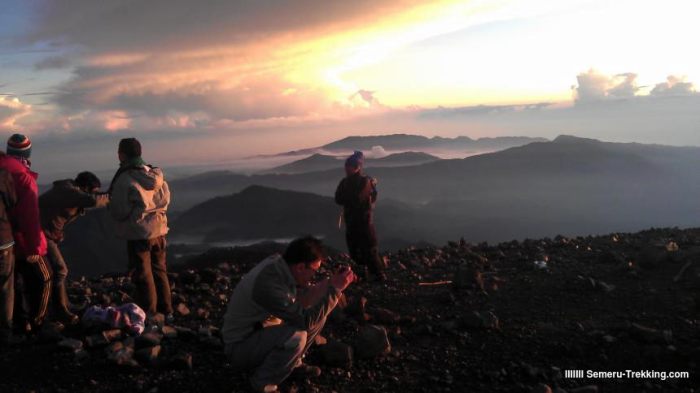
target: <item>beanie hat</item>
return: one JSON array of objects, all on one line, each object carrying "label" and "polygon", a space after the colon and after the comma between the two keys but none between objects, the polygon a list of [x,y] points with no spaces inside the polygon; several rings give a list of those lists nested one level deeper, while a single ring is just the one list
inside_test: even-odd
[{"label": "beanie hat", "polygon": [[364,156],[362,152],[360,151],[355,151],[351,156],[346,159],[345,164],[346,167],[357,168],[362,167],[364,163]]},{"label": "beanie hat", "polygon": [[14,156],[29,159],[31,152],[31,143],[30,139],[26,136],[21,134],[14,134],[8,139],[7,143],[6,154]]},{"label": "beanie hat", "polygon": [[118,148],[118,152],[122,153],[128,158],[134,158],[141,157],[142,153],[141,145],[139,141],[135,138],[126,138],[120,140],[119,146]]}]

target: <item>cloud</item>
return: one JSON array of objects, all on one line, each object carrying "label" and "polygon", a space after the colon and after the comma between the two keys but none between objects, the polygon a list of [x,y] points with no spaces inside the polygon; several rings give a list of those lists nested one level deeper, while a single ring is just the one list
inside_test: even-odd
[{"label": "cloud", "polygon": [[360,89],[349,97],[348,100],[351,102],[357,102],[357,99],[360,99],[364,105],[368,107],[371,106],[376,106],[381,105],[376,97],[374,96],[375,92],[367,90]]},{"label": "cloud", "polygon": [[421,3],[415,0],[359,0],[353,1],[331,0],[320,3],[315,0],[300,0],[292,2],[260,1],[211,1],[204,4],[196,4],[189,0],[160,0],[142,1],[119,0],[107,2],[97,2],[90,0],[77,0],[55,1],[46,0],[38,2],[35,8],[37,29],[28,36],[33,40],[56,40],[59,36],[65,43],[81,45],[90,49],[106,52],[151,50],[156,48],[169,50],[178,47],[200,48],[204,41],[210,46],[223,46],[266,39],[272,36],[306,31],[323,27],[347,28],[360,22],[401,11]]},{"label": "cloud", "polygon": [[693,84],[685,81],[686,77],[680,77],[671,75],[667,77],[667,81],[655,85],[655,87],[651,90],[650,95],[655,96],[687,96],[696,94],[695,88]]},{"label": "cloud", "polygon": [[387,156],[388,154],[385,149],[381,146],[377,145],[378,146],[372,146],[371,150],[367,154],[368,158],[381,158]]},{"label": "cloud", "polygon": [[609,99],[629,98],[634,97],[640,89],[636,84],[637,74],[633,73],[626,73],[610,76],[592,69],[577,76],[578,86],[573,87],[575,94],[575,101],[581,103],[599,101]]},{"label": "cloud", "polygon": [[0,130],[11,130],[16,126],[15,122],[20,118],[30,113],[31,111],[31,106],[23,103],[17,97],[5,96],[0,96]]},{"label": "cloud", "polygon": [[[160,125],[175,118],[195,118],[211,124],[224,121],[245,122],[255,120],[312,117],[385,109],[370,90],[357,90],[348,98],[349,85],[343,85],[325,75],[343,57],[339,52],[337,39],[327,37],[356,29],[368,29],[367,19],[378,21],[422,6],[418,0],[362,0],[350,2],[334,0],[320,4],[313,0],[290,2],[241,2],[217,1],[198,6],[187,0],[157,0],[145,2],[126,1],[96,2],[89,0],[68,0],[59,2],[40,1],[35,8],[34,29],[26,38],[30,42],[52,42],[69,55],[46,58],[35,64],[35,69],[42,70],[76,65],[69,80],[59,86],[49,101],[59,108],[64,118],[86,117],[85,111],[93,112],[86,118],[100,118],[123,112],[129,117],[151,118],[151,123]],[[193,124],[177,120],[176,124]]]},{"label": "cloud", "polygon": [[70,61],[67,57],[63,56],[52,56],[43,59],[34,65],[34,69],[39,71],[53,69],[61,69],[66,68],[70,66]]}]

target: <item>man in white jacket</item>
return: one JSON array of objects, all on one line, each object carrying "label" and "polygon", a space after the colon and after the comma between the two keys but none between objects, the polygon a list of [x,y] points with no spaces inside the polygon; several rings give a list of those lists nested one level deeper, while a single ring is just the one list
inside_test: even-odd
[{"label": "man in white jacket", "polygon": [[136,302],[151,316],[157,312],[165,314],[167,319],[171,319],[173,310],[166,265],[166,236],[168,229],[166,212],[170,201],[170,192],[161,169],[145,163],[141,156],[141,145],[136,138],[127,138],[120,141],[118,152],[120,167],[113,178],[110,188],[110,199],[109,210],[116,223],[116,235],[127,240],[128,262],[129,274],[136,287]]}]

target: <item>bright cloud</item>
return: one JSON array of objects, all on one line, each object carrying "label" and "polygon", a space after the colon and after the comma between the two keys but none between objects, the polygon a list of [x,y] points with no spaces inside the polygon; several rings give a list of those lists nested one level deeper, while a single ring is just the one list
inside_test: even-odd
[{"label": "bright cloud", "polygon": [[16,125],[16,121],[20,118],[27,115],[31,112],[31,106],[23,103],[16,97],[4,96],[0,96],[0,130],[11,131]]},{"label": "bright cloud", "polygon": [[687,82],[685,77],[680,77],[671,75],[667,77],[667,81],[655,85],[655,87],[651,90],[650,94],[656,96],[683,96],[692,95],[696,93],[693,83]]}]

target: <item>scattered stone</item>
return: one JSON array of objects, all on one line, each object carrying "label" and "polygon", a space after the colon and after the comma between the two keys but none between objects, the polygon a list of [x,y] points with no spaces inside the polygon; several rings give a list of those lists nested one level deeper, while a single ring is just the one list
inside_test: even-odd
[{"label": "scattered stone", "polygon": [[472,313],[468,313],[462,318],[462,322],[465,327],[475,329],[485,329],[500,330],[500,324],[499,320],[495,314],[490,311],[484,312],[473,311]]},{"label": "scattered stone", "polygon": [[144,333],[136,338],[136,344],[137,348],[143,348],[156,346],[160,345],[161,339],[159,335],[155,333]]},{"label": "scattered stone", "polygon": [[88,348],[94,348],[108,346],[109,342],[105,337],[103,334],[98,334],[89,336],[85,339],[85,343]]},{"label": "scattered stone", "polygon": [[546,384],[537,384],[531,391],[531,393],[552,393],[552,389]]},{"label": "scattered stone", "polygon": [[83,343],[82,341],[70,338],[66,338],[59,342],[58,341],[58,346],[61,350],[69,352],[76,352],[82,349],[83,347]]},{"label": "scattered stone", "polygon": [[38,336],[39,340],[43,342],[59,342],[65,338],[62,333],[66,327],[62,323],[53,321],[46,323],[42,326]]},{"label": "scattered stone", "polygon": [[377,357],[389,353],[391,350],[391,345],[388,338],[386,329],[384,327],[375,325],[366,325],[361,328],[358,335],[357,340],[354,346],[354,354],[360,359]]},{"label": "scattered stone", "polygon": [[186,305],[185,303],[179,303],[176,307],[175,311],[180,315],[184,317],[189,315],[190,314],[190,310],[189,309]]},{"label": "scattered stone", "polygon": [[198,318],[204,320],[208,319],[210,314],[210,312],[208,309],[202,308],[198,308],[196,312]]},{"label": "scattered stone", "polygon": [[353,348],[346,344],[336,340],[332,340],[325,345],[321,346],[318,350],[319,355],[323,363],[332,367],[339,367],[347,369],[352,366],[353,358]]},{"label": "scattered stone", "polygon": [[182,370],[191,370],[193,366],[192,354],[188,352],[178,352],[171,360],[171,367]]},{"label": "scattered stone", "polygon": [[121,339],[123,335],[123,332],[119,329],[109,329],[111,330],[106,330],[101,333],[108,342],[112,342]]},{"label": "scattered stone", "polygon": [[370,314],[372,316],[372,320],[380,324],[386,324],[390,325],[400,323],[401,317],[397,314],[392,311],[385,308],[374,308]]},{"label": "scattered stone", "polygon": [[134,357],[138,360],[142,362],[146,365],[152,366],[156,365],[159,356],[161,351],[161,345],[157,345],[152,347],[144,348],[139,350],[134,353]]},{"label": "scattered stone", "polygon": [[177,329],[171,326],[165,326],[161,327],[161,333],[163,334],[164,338],[171,339],[177,338],[178,334],[178,333]]},{"label": "scattered stone", "polygon": [[197,338],[197,333],[193,330],[189,328],[180,326],[174,326],[180,339],[189,340],[193,340]]}]

